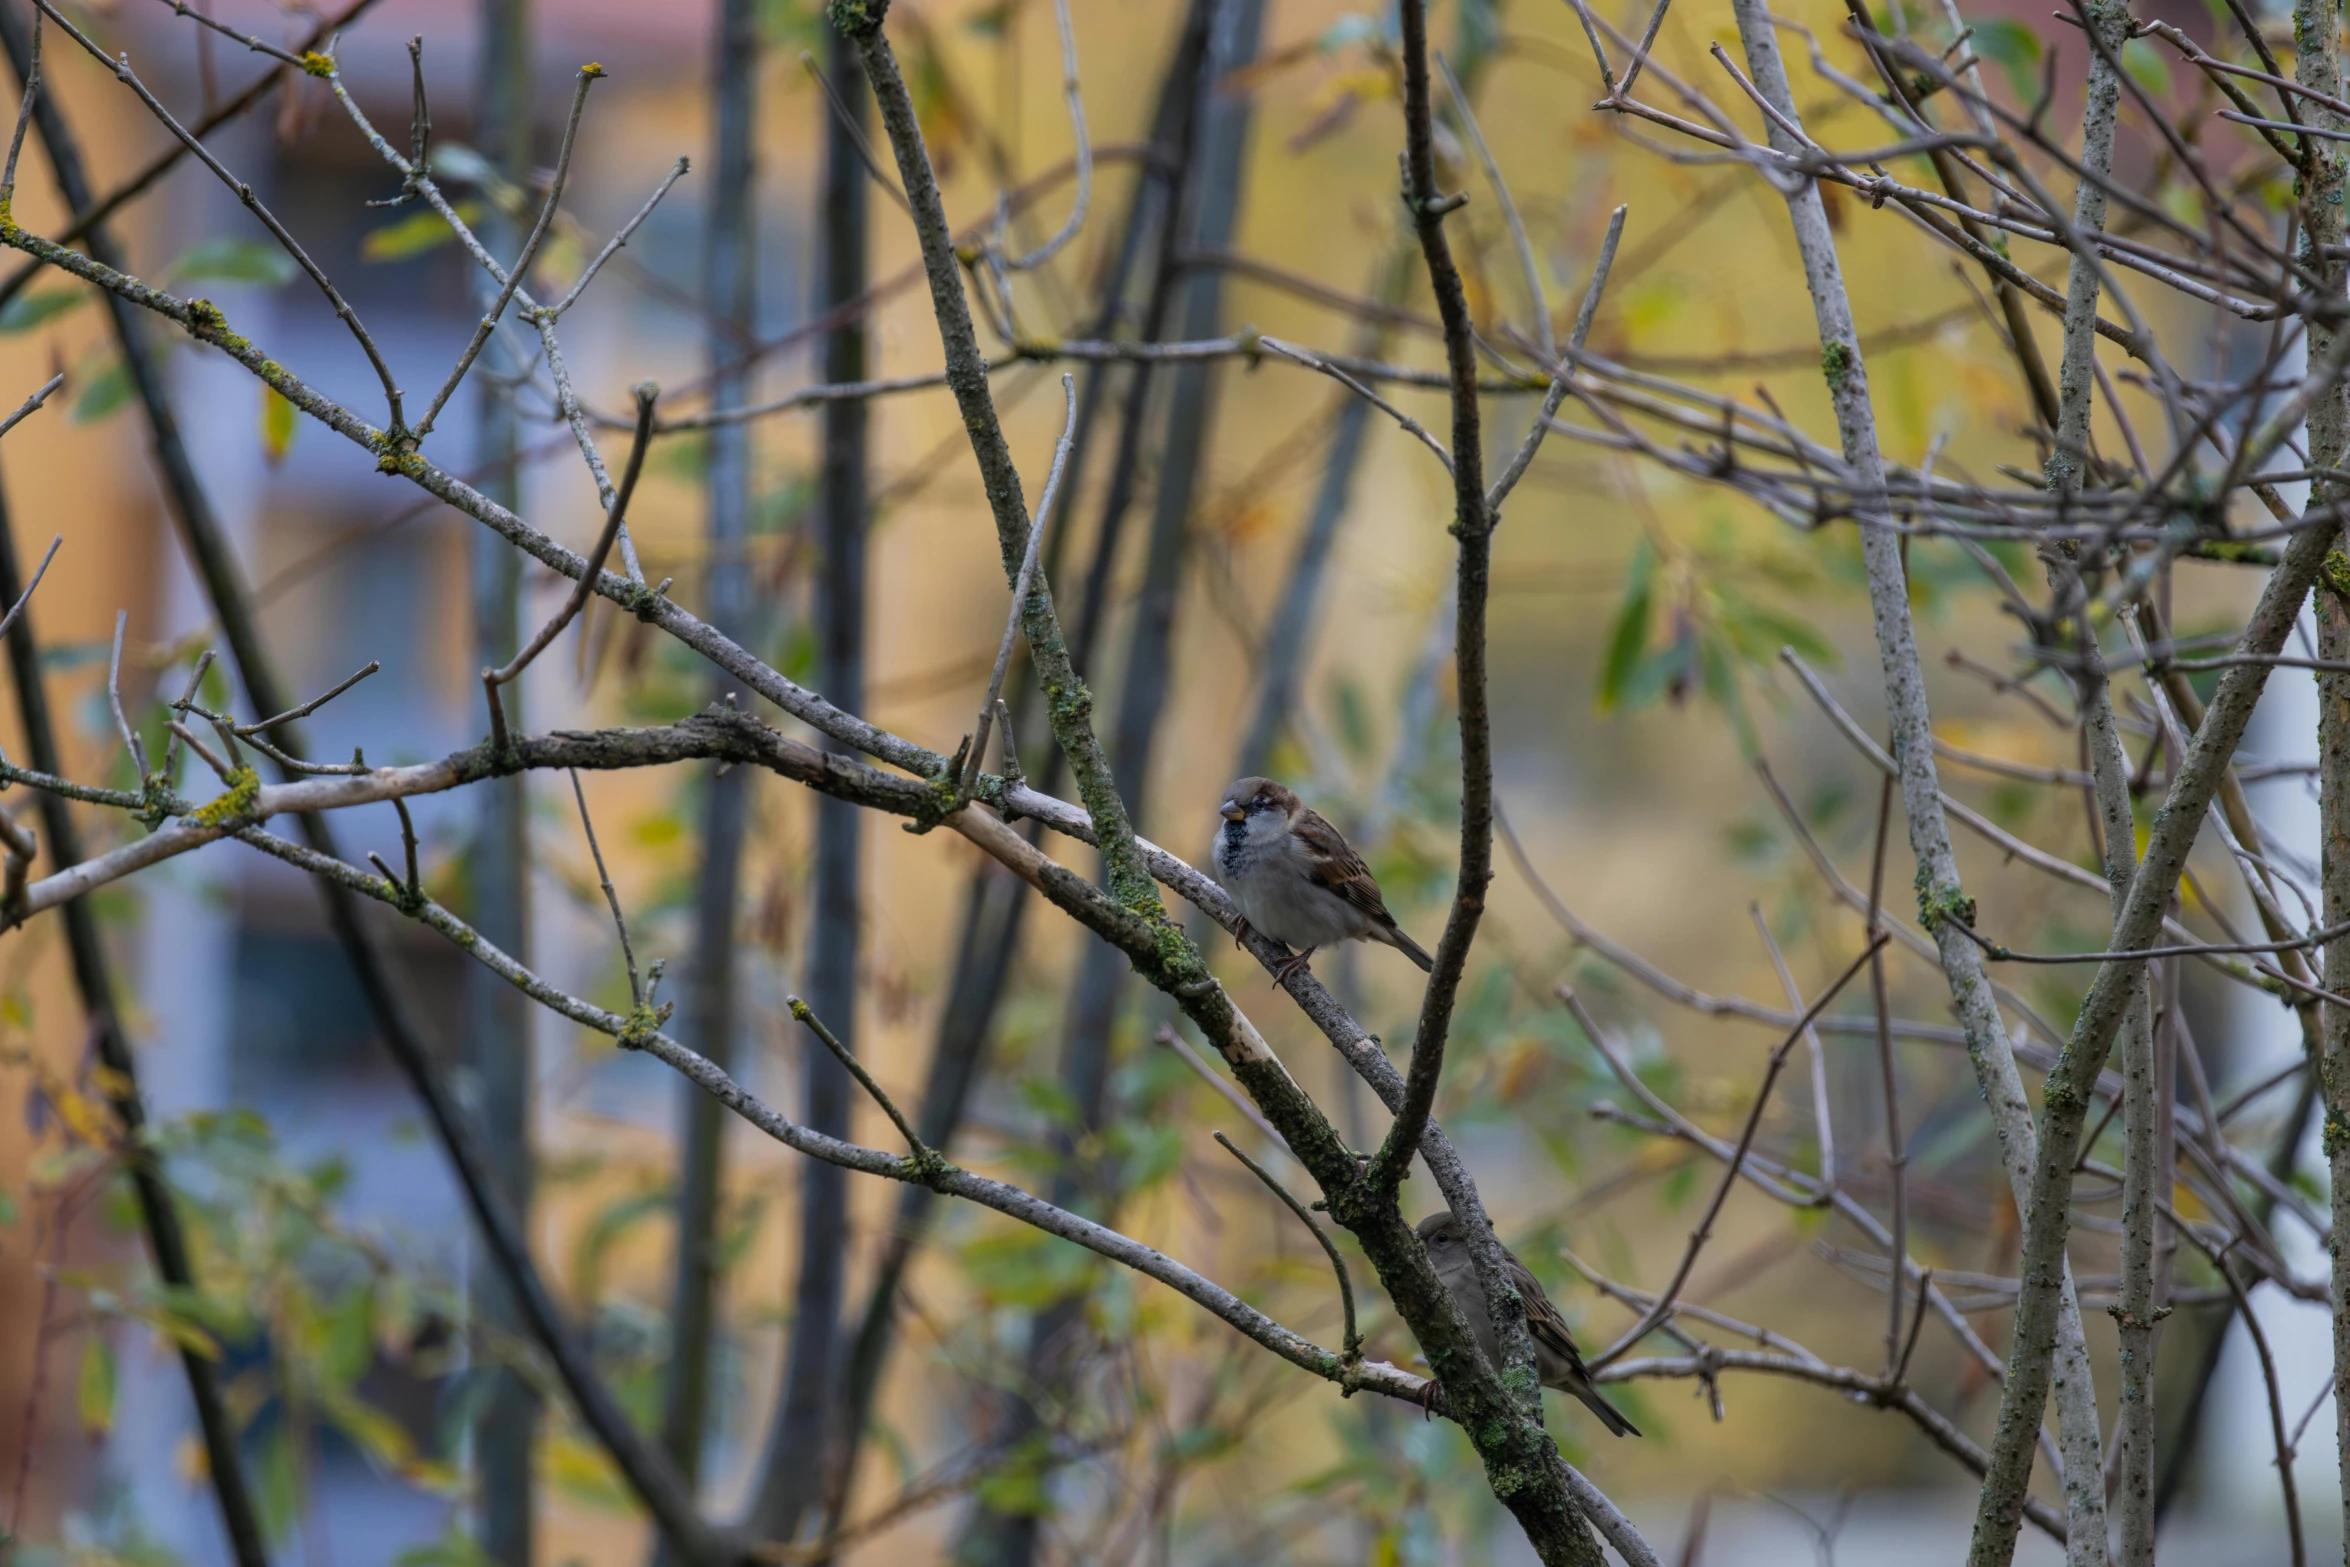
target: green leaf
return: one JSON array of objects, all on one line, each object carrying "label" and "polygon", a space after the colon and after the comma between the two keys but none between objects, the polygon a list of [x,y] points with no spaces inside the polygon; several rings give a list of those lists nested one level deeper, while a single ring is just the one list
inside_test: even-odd
[{"label": "green leaf", "polygon": [[1370,717],[1362,688],[1355,680],[1342,677],[1333,682],[1332,701],[1338,739],[1349,755],[1358,760],[1367,760],[1372,754],[1374,739]]},{"label": "green leaf", "polygon": [[311,1374],[331,1389],[347,1389],[356,1383],[374,1363],[374,1292],[371,1283],[362,1282],[348,1289],[321,1313],[319,1341]]},{"label": "green leaf", "polygon": [[112,356],[93,374],[86,378],[69,414],[70,422],[78,424],[96,423],[117,411],[132,397],[134,389],[127,363],[118,356]]},{"label": "green leaf", "polygon": [[2045,46],[2035,32],[2021,21],[2010,18],[1992,18],[1975,23],[1970,43],[1976,55],[2001,67],[2016,98],[2026,103],[2035,101],[2039,91],[2038,67],[2045,53]]},{"label": "green leaf", "polygon": [[87,289],[61,288],[19,294],[0,310],[0,334],[14,334],[30,331],[85,304],[91,296]]},{"label": "green leaf", "polygon": [[1780,647],[1789,647],[1812,664],[1834,668],[1841,662],[1837,647],[1819,632],[1816,621],[1742,602],[1726,618],[1744,653],[1761,663],[1775,656]]},{"label": "green leaf", "polygon": [[762,1195],[753,1195],[728,1215],[719,1235],[715,1250],[716,1264],[721,1275],[731,1272],[743,1262],[759,1234],[767,1199]]},{"label": "green leaf", "polygon": [[405,1428],[388,1415],[357,1398],[343,1393],[323,1396],[320,1404],[330,1421],[377,1467],[397,1473],[405,1473],[416,1460],[414,1445]]},{"label": "green leaf", "polygon": [[1699,1171],[1694,1163],[1685,1163],[1672,1170],[1661,1184],[1661,1198],[1669,1209],[1678,1209],[1686,1205],[1695,1193]]},{"label": "green leaf", "polygon": [[2150,95],[2166,96],[2171,92],[2172,82],[2167,64],[2153,46],[2144,39],[2132,38],[2125,43],[2122,54],[2123,69]]},{"label": "green leaf", "polygon": [[1637,542],[1627,575],[1624,597],[1619,607],[1602,666],[1597,705],[1602,712],[1611,711],[1623,701],[1634,669],[1646,644],[1651,613],[1651,593],[1656,556],[1645,535]]},{"label": "green leaf", "polygon": [[262,389],[261,430],[263,450],[268,464],[273,467],[283,462],[296,432],[298,421],[295,406],[273,387],[263,383]]},{"label": "green leaf", "polygon": [[291,281],[298,270],[292,258],[274,242],[246,239],[219,238],[200,243],[178,257],[166,271],[175,284],[216,281],[277,287]]},{"label": "green leaf", "polygon": [[103,1331],[92,1331],[86,1338],[79,1376],[78,1413],[85,1435],[95,1437],[104,1436],[111,1428],[117,1387],[117,1365],[112,1347]]},{"label": "green leaf", "polygon": [[829,35],[820,7],[811,0],[759,0],[757,15],[762,38],[769,48],[786,53],[796,53],[802,50],[820,51]]},{"label": "green leaf", "polygon": [[668,812],[655,812],[637,820],[630,828],[630,836],[638,845],[649,848],[660,848],[684,842],[688,826],[678,815]]},{"label": "green leaf", "polygon": [[664,1185],[654,1185],[624,1195],[605,1205],[590,1223],[579,1242],[573,1264],[573,1288],[582,1300],[593,1301],[601,1297],[604,1265],[613,1247],[640,1223],[669,1211],[674,1194]]},{"label": "green leaf", "polygon": [[495,1567],[495,1562],[476,1541],[456,1527],[452,1527],[440,1540],[409,1548],[393,1558],[393,1567]]},{"label": "green leaf", "polygon": [[303,1467],[293,1443],[290,1427],[281,1421],[264,1441],[250,1472],[265,1529],[273,1536],[283,1536],[302,1513],[304,1496]]}]

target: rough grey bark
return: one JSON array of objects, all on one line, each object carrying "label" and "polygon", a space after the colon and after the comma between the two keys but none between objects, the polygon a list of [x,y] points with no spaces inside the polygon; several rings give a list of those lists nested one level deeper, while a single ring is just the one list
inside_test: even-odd
[{"label": "rough grey bark", "polygon": [[[528,1000],[484,973],[472,975],[465,1063],[494,1181],[528,1230],[532,1182],[532,1010]],[[494,1363],[478,1369],[494,1383],[473,1431],[479,1540],[488,1557],[508,1567],[530,1567],[534,1559],[535,1455],[540,1402],[524,1378]],[[505,179],[528,189],[532,149],[530,0],[482,0],[476,115],[482,154]],[[528,806],[525,779],[500,779],[477,794],[470,861],[474,922],[486,938],[527,961]],[[503,667],[517,652],[522,559],[502,542],[477,532],[471,536],[472,610],[476,660],[484,667]],[[494,379],[476,385],[477,463],[483,468],[485,494],[519,511],[517,417]],[[473,1270],[472,1308],[493,1337],[520,1334],[519,1312],[496,1269]],[[494,207],[484,213],[484,240],[498,254],[513,255],[522,236]],[[502,695],[510,724],[524,725],[524,694],[518,685]],[[475,286],[496,291],[483,276]]]},{"label": "rough grey bark", "polygon": [[[2143,982],[2122,1028],[2125,1140],[2120,1293],[2114,1312],[2120,1344],[2120,1387],[2114,1426],[2122,1567],[2152,1567],[2155,1516],[2153,1479],[2155,1470],[2154,1333],[2158,1318],[2154,1268],[2158,1207],[2168,1199],[2169,1183],[2159,1182],[2159,1121],[2168,1104],[2157,1083],[2151,988]],[[2080,706],[2091,758],[2103,854],[2115,921],[2121,918],[2137,867],[2135,826],[2129,789],[2130,767],[2116,728],[2103,661],[2085,630],[2076,652],[2081,659]],[[2067,1561],[2102,1567],[2107,1547],[2104,1536],[2078,1543],[2068,1536]],[[2074,369],[2069,353],[2063,367],[2064,391],[2069,392]],[[2071,581],[2058,578],[2059,597]]]},{"label": "rough grey bark", "polygon": [[[2151,999],[2143,983],[2123,1029],[2126,1117],[2121,1299],[2117,1311],[2121,1382],[2113,1435],[2118,1459],[2122,1567],[2151,1567],[2154,1539],[2152,1488],[2154,1455],[2152,1266],[2157,1195],[2152,1183],[2158,1093],[2154,1085]],[[2089,616],[2080,616],[2078,702],[2093,771],[2105,871],[2118,921],[2135,867],[2136,836],[2129,793],[2130,768],[2114,725],[2109,684]],[[2077,493],[2089,464],[2100,274],[2090,258],[2076,251],[2069,258],[2054,444],[2045,469],[2050,488],[2062,496]],[[2088,58],[2081,155],[2073,225],[2081,235],[2103,233],[2108,195],[2100,179],[2111,172],[2120,86],[2118,63],[2132,23],[2125,0],[2097,0],[2086,12],[2097,36]],[[2107,1557],[2103,1463],[2093,1472],[2076,1472],[2093,1454],[2067,1445],[2068,1513],[2076,1519],[2067,1534],[2067,1567],[2104,1567]],[[2058,605],[2083,591],[2077,569],[2052,565],[2048,576]],[[2096,1485],[2097,1517],[2090,1518],[2090,1485]]]},{"label": "rough grey bark", "polygon": [[[121,1023],[112,970],[91,904],[78,898],[62,910],[70,968],[101,1063],[115,1074],[124,1091],[109,1097],[130,1154],[126,1163],[153,1265],[161,1282],[174,1289],[199,1291],[176,1202],[144,1144],[147,1120],[138,1084],[137,1063]],[[184,1344],[179,1351],[195,1411],[206,1467],[232,1557],[239,1567],[269,1567],[266,1541],[246,1476],[236,1427],[224,1403],[214,1360]],[[30,604],[8,631],[8,655],[28,761],[38,770],[63,776],[64,761],[57,743]],[[84,858],[79,832],[66,798],[43,790],[34,796],[52,863],[62,868]],[[0,493],[0,603],[13,604],[26,592],[4,493]]]},{"label": "rough grey bark", "polygon": [[[822,1498],[833,1402],[840,1385],[839,1347],[848,1245],[846,1171],[816,1163],[803,1171],[799,1205],[800,1255],[783,1389],[751,1522],[767,1538],[791,1539]],[[868,404],[859,398],[828,402],[823,415],[817,513],[819,559],[814,597],[819,683],[835,702],[853,712],[864,708],[865,553]],[[854,45],[835,34],[828,41],[826,76],[841,111],[827,117],[817,311],[828,311],[862,294],[866,284],[868,177],[847,123],[862,127],[868,117],[869,88]],[[816,1012],[853,1051],[856,1034],[861,810],[829,797],[818,802],[809,998]],[[803,1050],[804,1124],[825,1135],[847,1136],[851,1085],[846,1072],[827,1050]],[[858,381],[866,375],[866,323],[858,317],[826,335],[823,375],[832,382]],[[828,736],[827,748],[847,754]]]},{"label": "rough grey bark", "polygon": [[[2324,670],[2317,675],[2319,699],[2320,875],[2325,920],[2332,925],[2350,916],[2350,675]],[[2330,294],[2339,299],[2350,269],[2342,258],[2347,161],[2338,142],[2312,140],[2301,179],[2301,259],[2324,276]],[[2350,1016],[2336,1006],[2318,1011],[2321,1048],[2318,1064],[2325,1109],[2323,1141],[2334,1193],[2350,1192]],[[2336,1221],[2328,1241],[2337,1440],[2343,1481],[2350,1479],[2350,1353],[2350,1227]],[[2338,13],[2332,5],[2300,0],[2293,9],[2296,42],[2295,79],[2305,86],[2338,99],[2343,89]],[[2319,657],[2326,660],[2350,659],[2350,562],[2338,549],[2341,530],[2335,529],[2337,548],[2328,554],[2315,604]],[[2309,407],[2306,430],[2312,467],[2339,468],[2350,451],[2350,391],[2337,383]],[[2314,365],[2339,353],[2343,327],[2308,316],[2307,360]],[[2334,942],[2325,951],[2322,982],[2331,990],[2350,984],[2350,943]],[[2310,506],[2339,503],[2350,490],[2341,481],[2319,480],[2310,488]],[[2339,132],[2345,119],[2318,103],[2306,110],[2310,122]],[[2341,1491],[2344,1521],[2350,1524],[2350,1482]]]},{"label": "rough grey bark", "polygon": [[[2077,251],[2069,259],[2055,445],[2045,468],[2050,487],[2065,492],[2079,488],[2089,460],[2090,415],[2094,394],[2095,329],[2101,282],[2098,268]],[[2108,197],[2101,179],[2110,174],[2121,85],[2116,64],[2130,35],[2131,19],[2125,0],[2091,0],[2085,11],[2097,33],[2097,46],[2088,51],[2081,161],[2087,176],[2079,179],[2073,219],[2074,230],[2082,236],[2103,233]]]},{"label": "rough grey bark", "polygon": [[[2012,1556],[2041,1408],[2048,1394],[2074,1167],[2095,1081],[2143,984],[2144,959],[2115,957],[2101,964],[2080,1009],[2070,1040],[2047,1083],[2021,1243],[2015,1337],[1970,1554],[1970,1567],[2002,1567]],[[2154,821],[2123,912],[2116,920],[2110,951],[2128,954],[2152,944],[2204,817],[2212,803],[2271,667],[2262,660],[2282,647],[2331,542],[2323,528],[2297,531],[2264,588],[2236,646],[2255,660],[2229,666]]]},{"label": "rough grey bark", "polygon": [[[728,412],[747,401],[749,376],[737,344],[756,324],[755,137],[759,35],[754,0],[722,0],[712,37],[713,173],[705,256],[705,302],[713,314],[707,345],[712,413]],[[717,1222],[722,1186],[725,1110],[708,1096],[682,1083],[682,1129],[671,1313],[671,1343],[660,1439],[689,1485],[699,1477],[707,1414],[717,1287]],[[750,773],[720,767],[706,776],[688,1001],[691,1033],[704,1055],[723,1068],[730,1066],[738,1023],[736,928]],[[751,502],[750,431],[743,423],[720,423],[706,436],[704,612],[711,623],[736,642],[748,641],[751,598],[746,545]],[[713,669],[710,700],[725,701],[734,683]]]},{"label": "rough grey bark", "polygon": [[[2035,1162],[2032,1111],[1977,946],[1957,928],[1973,911],[1958,874],[1940,795],[1926,692],[1897,533],[1880,520],[1863,522],[1860,533],[1891,730],[1913,856],[1921,921],[1932,935],[1968,1042],[1969,1058],[1990,1111],[2005,1171],[2021,1205]],[[1845,455],[1871,489],[1883,484],[1883,466],[1860,346],[1831,233],[1816,185],[1804,180],[1785,195],[1815,312],[1823,365]],[[2060,1256],[2052,1262],[2061,1301],[2057,1322],[2059,1445],[2066,1470],[2068,1534],[2104,1539],[2102,1469],[2094,1389],[2069,1270]],[[1801,125],[1776,34],[1762,0],[1732,0],[1743,46],[1754,84],[1788,124]],[[1779,125],[1768,129],[1772,147],[1790,153],[1796,144]]]}]

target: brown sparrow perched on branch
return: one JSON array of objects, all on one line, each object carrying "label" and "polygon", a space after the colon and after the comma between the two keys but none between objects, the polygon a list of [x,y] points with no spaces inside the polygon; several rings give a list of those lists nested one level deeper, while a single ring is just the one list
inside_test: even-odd
[{"label": "brown sparrow perched on branch", "polygon": [[1433,969],[1431,956],[1397,926],[1368,867],[1334,827],[1279,782],[1251,776],[1229,785],[1221,805],[1222,827],[1215,839],[1213,858],[1215,877],[1231,896],[1245,923],[1297,952],[1277,970],[1276,982],[1285,982],[1319,947],[1345,940],[1373,940],[1404,951],[1424,972]]},{"label": "brown sparrow perched on branch", "polygon": [[[1511,1281],[1524,1301],[1540,1384],[1572,1395],[1589,1408],[1613,1435],[1642,1434],[1603,1398],[1591,1380],[1565,1322],[1537,1280],[1506,1247],[1503,1255]],[[1476,1268],[1452,1214],[1441,1211],[1423,1220],[1416,1228],[1435,1272],[1470,1324],[1477,1343],[1497,1372],[1502,1365],[1496,1336]]]}]

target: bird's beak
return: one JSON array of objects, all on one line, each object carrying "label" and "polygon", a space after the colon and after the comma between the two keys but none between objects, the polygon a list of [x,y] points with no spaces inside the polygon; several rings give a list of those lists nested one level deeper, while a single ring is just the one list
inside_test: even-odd
[{"label": "bird's beak", "polygon": [[1243,820],[1246,814],[1244,808],[1236,802],[1228,801],[1222,805],[1220,814],[1224,819],[1235,822]]}]

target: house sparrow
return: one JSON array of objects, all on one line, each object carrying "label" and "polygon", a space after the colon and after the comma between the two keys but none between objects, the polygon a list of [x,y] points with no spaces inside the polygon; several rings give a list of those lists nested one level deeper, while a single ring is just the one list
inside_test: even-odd
[{"label": "house sparrow", "polygon": [[1400,949],[1424,971],[1432,970],[1431,956],[1397,926],[1368,867],[1334,827],[1283,785],[1263,777],[1236,780],[1226,791],[1220,809],[1224,825],[1215,840],[1213,858],[1215,877],[1231,896],[1246,924],[1297,951],[1277,972],[1277,982],[1285,982],[1319,947],[1343,940],[1373,940]]},{"label": "house sparrow", "polygon": [[[1609,1431],[1616,1436],[1641,1434],[1633,1424],[1603,1399],[1591,1381],[1563,1318],[1533,1275],[1505,1247],[1504,1255],[1510,1278],[1524,1301],[1541,1385],[1570,1394],[1585,1404]],[[1434,1270],[1470,1324],[1479,1347],[1497,1370],[1502,1366],[1495,1333],[1486,1305],[1486,1295],[1453,1215],[1442,1210],[1421,1221],[1416,1228]]]}]

